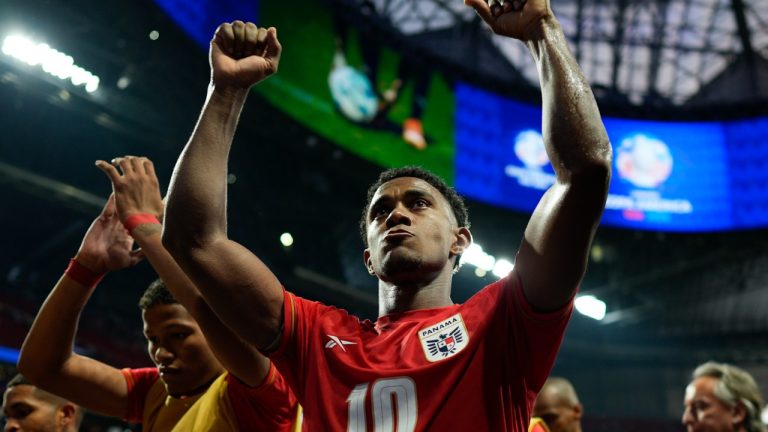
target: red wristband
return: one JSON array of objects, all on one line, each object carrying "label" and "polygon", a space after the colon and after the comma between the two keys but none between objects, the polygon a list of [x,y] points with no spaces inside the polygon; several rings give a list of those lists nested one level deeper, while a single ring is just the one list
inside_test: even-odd
[{"label": "red wristband", "polygon": [[64,273],[66,275],[83,286],[90,289],[95,288],[104,276],[105,274],[101,273],[97,273],[83,265],[73,258],[70,262]]},{"label": "red wristband", "polygon": [[123,224],[130,234],[137,226],[145,224],[161,224],[157,217],[151,214],[145,213],[138,213],[130,216],[126,218]]}]

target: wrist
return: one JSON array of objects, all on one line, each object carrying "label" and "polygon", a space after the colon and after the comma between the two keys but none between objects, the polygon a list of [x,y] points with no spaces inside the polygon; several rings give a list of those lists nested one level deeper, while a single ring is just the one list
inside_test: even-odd
[{"label": "wrist", "polygon": [[69,264],[64,273],[68,277],[79,284],[86,288],[91,289],[95,288],[105,275],[105,271],[94,270],[94,266],[93,263],[87,263],[87,258],[79,255],[79,254],[70,260]]},{"label": "wrist", "polygon": [[157,217],[153,214],[147,213],[136,213],[130,215],[123,221],[123,225],[129,233],[133,233],[134,230],[141,225],[150,224],[157,225],[161,224]]},{"label": "wrist", "polygon": [[525,41],[533,43],[550,39],[559,32],[562,33],[562,29],[559,22],[554,15],[548,14],[534,21],[523,30],[523,37]]},{"label": "wrist", "polygon": [[213,79],[209,84],[208,91],[210,98],[219,100],[221,101],[236,102],[244,101],[248,94],[252,86],[245,87],[235,84],[216,83]]}]

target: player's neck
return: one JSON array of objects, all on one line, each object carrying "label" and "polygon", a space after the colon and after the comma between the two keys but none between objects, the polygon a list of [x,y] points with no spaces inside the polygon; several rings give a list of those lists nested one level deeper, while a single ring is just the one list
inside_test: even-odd
[{"label": "player's neck", "polygon": [[424,282],[398,284],[379,281],[379,316],[416,310],[449,306],[453,304],[450,296],[452,277],[452,272],[442,273],[432,280]]}]

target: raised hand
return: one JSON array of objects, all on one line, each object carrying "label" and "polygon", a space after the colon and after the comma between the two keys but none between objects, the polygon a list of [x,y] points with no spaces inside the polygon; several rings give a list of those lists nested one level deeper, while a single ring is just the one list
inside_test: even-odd
[{"label": "raised hand", "polygon": [[[121,222],[125,222],[128,217],[135,214],[149,214],[157,216],[161,221],[164,207],[157,178],[153,164],[147,157],[126,156],[113,159],[112,164],[100,160],[96,162],[96,166],[106,174],[112,183],[117,215]],[[116,167],[120,168],[121,174]]]},{"label": "raised hand", "polygon": [[473,8],[480,17],[487,23],[494,33],[526,41],[531,39],[529,32],[534,30],[534,25],[545,19],[554,17],[548,0],[465,0],[465,4]]},{"label": "raised hand", "polygon": [[75,258],[80,263],[96,273],[104,273],[129,267],[138,263],[142,257],[140,252],[132,250],[133,240],[117,216],[116,211],[115,198],[113,193],[108,199],[101,213],[93,222],[86,233]]},{"label": "raised hand", "polygon": [[260,28],[251,22],[245,23],[239,20],[231,23],[224,23],[219,26],[210,45],[210,60],[213,86],[227,88],[246,89],[277,72],[282,48],[277,38],[277,32],[274,27],[266,28]]}]

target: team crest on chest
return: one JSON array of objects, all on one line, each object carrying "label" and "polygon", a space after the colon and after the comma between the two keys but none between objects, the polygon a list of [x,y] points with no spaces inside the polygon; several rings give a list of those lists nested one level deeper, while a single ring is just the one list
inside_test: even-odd
[{"label": "team crest on chest", "polygon": [[467,346],[469,340],[469,336],[460,313],[456,314],[438,323],[423,328],[418,331],[420,341],[425,354],[428,361],[435,362],[445,359],[457,354]]}]

